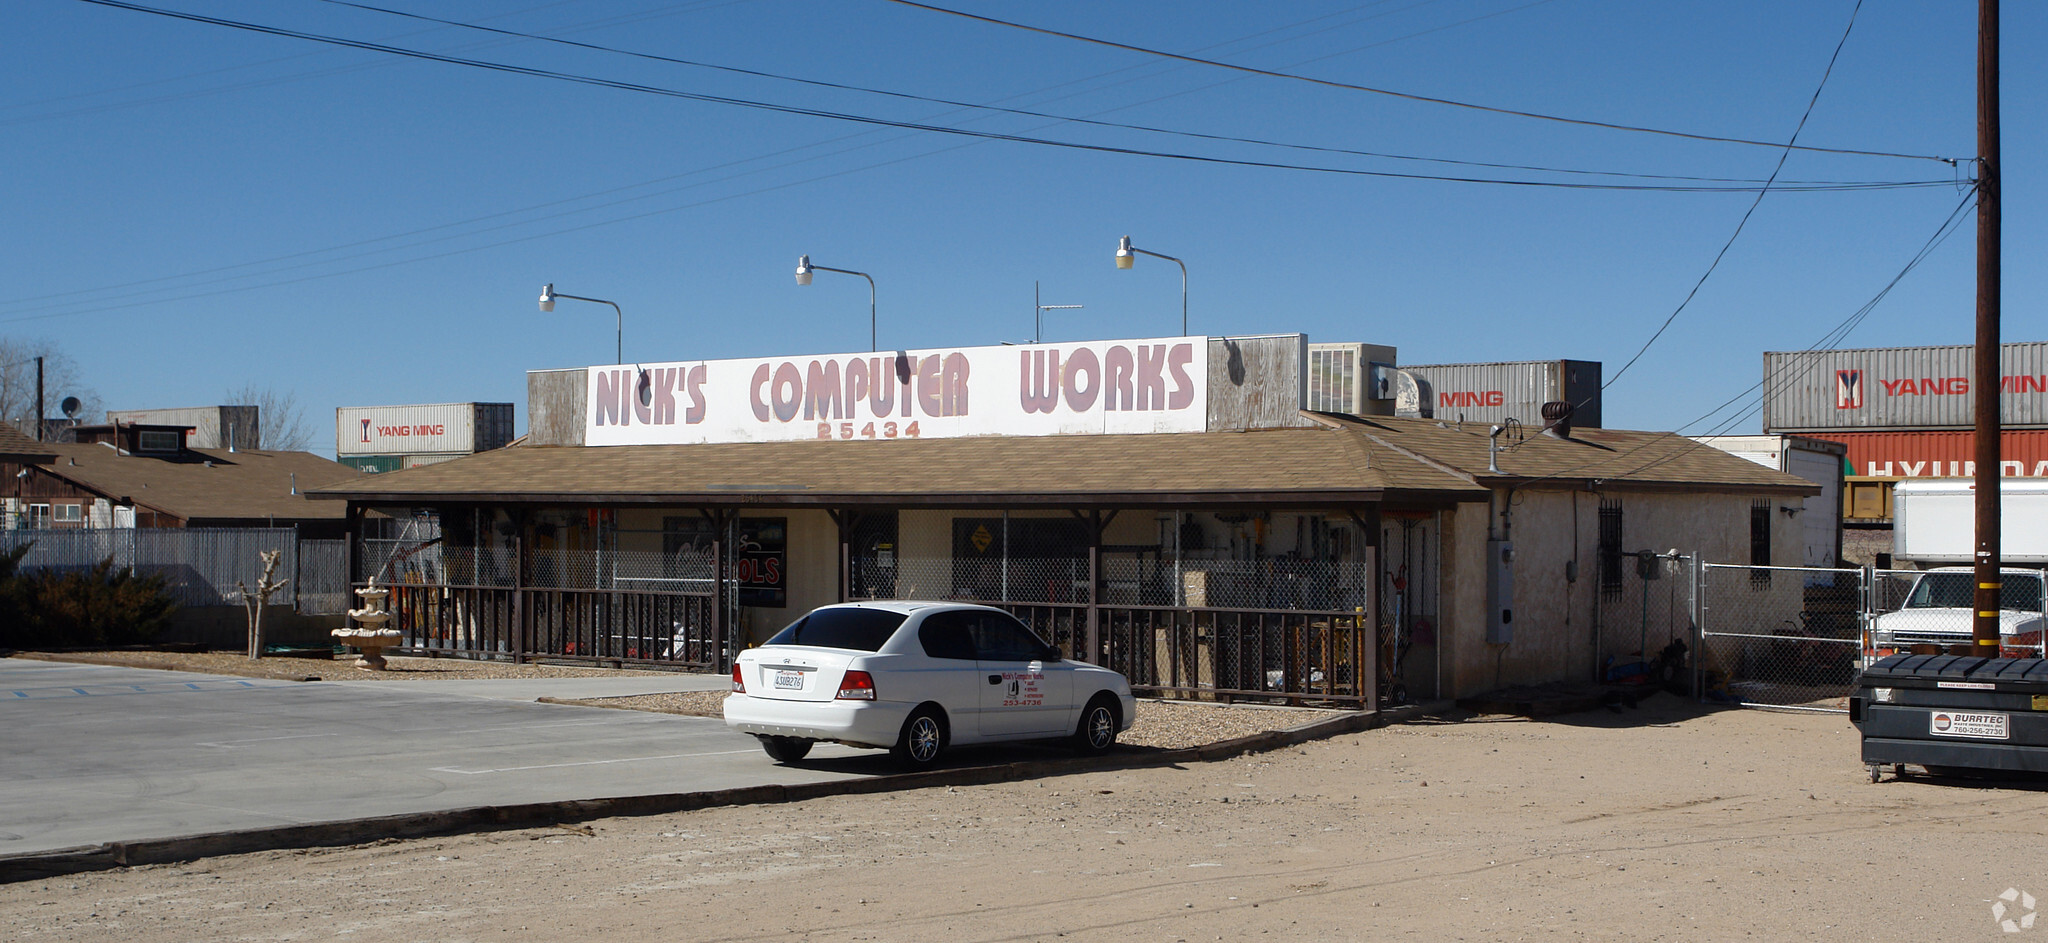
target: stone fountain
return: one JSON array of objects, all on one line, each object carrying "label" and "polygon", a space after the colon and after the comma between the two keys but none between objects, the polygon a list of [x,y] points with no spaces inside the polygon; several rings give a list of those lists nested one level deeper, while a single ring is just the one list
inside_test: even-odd
[{"label": "stone fountain", "polygon": [[354,592],[362,598],[363,608],[349,610],[348,615],[357,625],[332,630],[331,634],[342,644],[357,648],[360,654],[354,665],[369,670],[384,670],[387,664],[382,650],[399,644],[402,634],[399,630],[386,627],[393,615],[386,607],[390,591],[376,585],[374,579],[369,585]]}]

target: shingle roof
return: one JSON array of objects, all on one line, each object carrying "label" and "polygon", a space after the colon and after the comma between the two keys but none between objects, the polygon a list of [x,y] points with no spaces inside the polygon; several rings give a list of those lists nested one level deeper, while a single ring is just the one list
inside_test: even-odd
[{"label": "shingle roof", "polygon": [[1817,494],[1820,486],[1673,433],[1606,429],[1573,429],[1569,438],[1552,437],[1536,429],[1502,434],[1499,453],[1492,457],[1500,472],[1489,471],[1489,427],[1484,424],[1454,424],[1436,420],[1383,417],[1364,418],[1318,414],[1320,418],[1368,438],[1437,461],[1489,485],[1525,486],[1540,481],[1554,481],[1560,486],[1580,486],[1591,481],[1639,489]]},{"label": "shingle roof", "polygon": [[1363,501],[1386,497],[1439,502],[1483,499],[1485,492],[1469,481],[1348,431],[1328,428],[1296,428],[1227,433],[962,438],[884,441],[811,441],[648,446],[506,448],[319,489],[315,497],[400,501],[450,500],[659,502],[823,504],[866,502],[934,506],[959,503],[1064,504],[1106,502],[1148,504],[1248,501]]},{"label": "shingle roof", "polygon": [[[104,444],[50,443],[44,449],[56,458],[39,464],[40,470],[115,499],[126,497],[141,505],[187,520],[340,519],[345,510],[331,502],[305,500],[304,491],[311,487],[340,483],[363,475],[358,470],[307,452],[200,449],[187,450],[185,461],[123,454]],[[301,494],[291,494],[294,478]]]},{"label": "shingle roof", "polygon": [[25,457],[30,456],[48,456],[54,454],[48,444],[40,442],[21,432],[10,423],[0,421],[0,455]]},{"label": "shingle roof", "polygon": [[1814,494],[1817,486],[1670,433],[1588,429],[1562,440],[1534,432],[1502,440],[1498,474],[1489,472],[1487,428],[1413,419],[1317,416],[1326,426],[1227,433],[962,438],[885,441],[809,441],[646,446],[506,448],[316,489],[312,497],[400,503],[459,500],[582,503],[814,504],[871,503],[935,506],[966,503],[1163,505],[1176,503],[1386,500],[1440,503],[1483,499],[1488,485],[1524,486],[1543,479],[1578,488],[1590,484],[1668,490]]}]

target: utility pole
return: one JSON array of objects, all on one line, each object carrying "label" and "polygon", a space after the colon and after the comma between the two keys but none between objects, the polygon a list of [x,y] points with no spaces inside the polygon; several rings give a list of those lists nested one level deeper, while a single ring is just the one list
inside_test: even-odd
[{"label": "utility pole", "polygon": [[35,357],[37,374],[36,387],[36,400],[35,433],[37,441],[45,441],[45,430],[44,375],[44,356]]},{"label": "utility pole", "polygon": [[1979,0],[1978,136],[1977,293],[1975,357],[1975,525],[1973,655],[1999,655],[1999,616],[2001,588],[2001,426],[2000,405],[2001,355],[2000,332],[2001,296],[2001,259],[1999,81],[1999,0]]}]

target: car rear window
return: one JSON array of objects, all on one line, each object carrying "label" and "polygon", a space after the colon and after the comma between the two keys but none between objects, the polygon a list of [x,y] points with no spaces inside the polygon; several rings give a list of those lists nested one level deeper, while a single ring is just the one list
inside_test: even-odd
[{"label": "car rear window", "polygon": [[908,616],[902,613],[861,608],[816,610],[783,629],[766,643],[773,645],[799,645],[871,652],[879,650]]}]

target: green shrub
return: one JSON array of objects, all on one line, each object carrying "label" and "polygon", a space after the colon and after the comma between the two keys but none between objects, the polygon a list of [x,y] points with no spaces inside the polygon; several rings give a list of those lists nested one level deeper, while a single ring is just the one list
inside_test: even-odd
[{"label": "green shrub", "polygon": [[16,647],[96,647],[146,643],[167,624],[177,605],[165,590],[164,576],[137,577],[132,568],[116,568],[110,556],[86,572],[45,570],[26,576],[0,573],[0,583],[11,584],[0,590],[0,597],[11,596],[27,618],[16,620],[25,636],[9,642]]},{"label": "green shrub", "polygon": [[34,545],[32,541],[12,551],[0,553],[0,648],[21,648],[28,637],[28,625],[30,608],[27,604],[26,580],[17,576],[18,564]]}]

